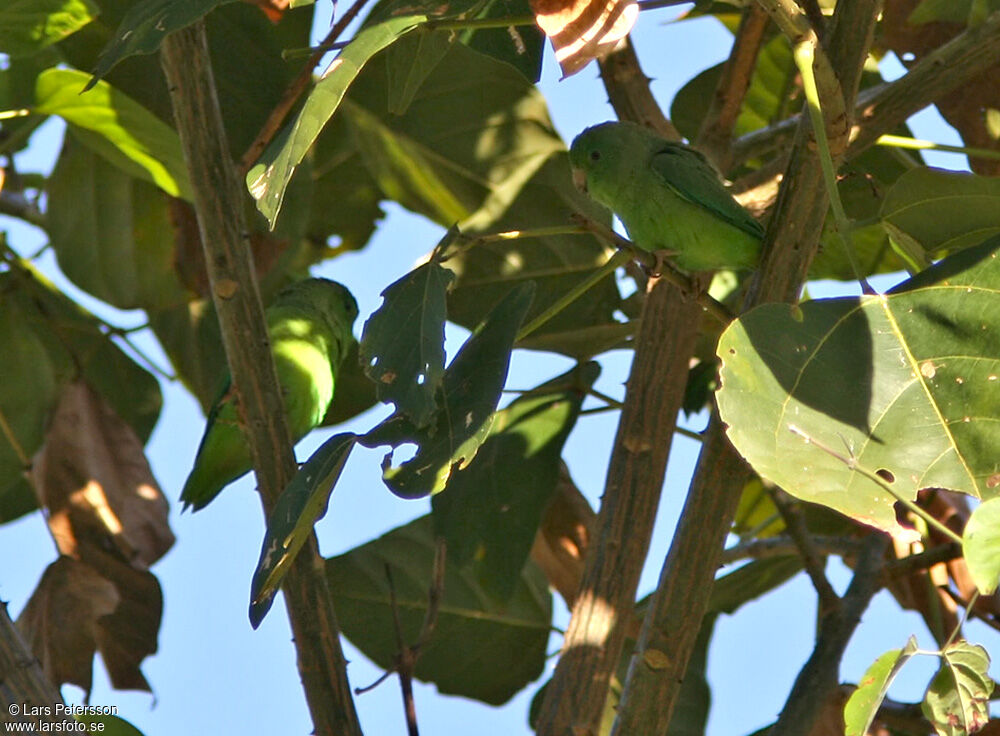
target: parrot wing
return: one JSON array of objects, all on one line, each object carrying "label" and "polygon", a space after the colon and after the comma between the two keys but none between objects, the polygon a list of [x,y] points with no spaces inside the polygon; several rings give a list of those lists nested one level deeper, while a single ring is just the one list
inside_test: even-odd
[{"label": "parrot wing", "polygon": [[698,152],[685,147],[668,144],[656,152],[651,159],[651,166],[655,175],[679,197],[706,210],[748,234],[759,238],[763,238],[763,228],[732,196],[722,183],[709,162]]}]

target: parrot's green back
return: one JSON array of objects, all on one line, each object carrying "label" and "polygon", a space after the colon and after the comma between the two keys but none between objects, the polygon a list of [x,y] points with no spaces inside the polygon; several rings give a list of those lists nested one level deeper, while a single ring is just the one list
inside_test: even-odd
[{"label": "parrot's green back", "polygon": [[758,222],[732,197],[709,162],[698,152],[682,144],[668,141],[640,126],[631,123],[611,122],[589,128],[574,139],[569,156],[576,175],[590,196],[616,213],[637,245],[648,251],[673,250],[675,263],[684,270],[750,269],[757,265],[763,232]]},{"label": "parrot's green back", "polygon": [[[351,330],[358,313],[356,302],[348,290],[337,282],[315,278],[295,283],[280,293],[265,313],[278,380],[281,387],[290,431],[295,443],[321,422],[333,397],[339,366],[353,339]],[[250,470],[252,465],[250,451],[241,429],[233,392],[227,378],[225,388],[209,413],[203,438],[181,496],[185,509],[190,506],[196,511],[208,504],[224,487]]]}]

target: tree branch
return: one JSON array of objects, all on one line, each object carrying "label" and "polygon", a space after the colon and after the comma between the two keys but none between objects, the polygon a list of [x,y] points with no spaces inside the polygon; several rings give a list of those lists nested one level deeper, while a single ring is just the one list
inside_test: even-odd
[{"label": "tree branch", "polygon": [[824,571],[825,559],[819,552],[807,527],[800,511],[795,502],[781,489],[772,487],[770,495],[784,522],[789,535],[794,541],[805,569],[817,593],[822,614],[839,610],[840,600],[826,576]]},{"label": "tree branch", "polygon": [[[729,443],[717,415],[713,416],[703,445],[697,469],[682,516],[663,567],[659,585],[651,603],[630,668],[613,733],[617,736],[646,734],[648,723],[669,723],[710,595],[711,585],[720,562],[723,542],[730,528],[741,491],[752,473]],[[775,210],[765,236],[761,265],[750,287],[746,307],[769,301],[795,301],[816,250],[828,204],[808,120],[801,121]],[[840,0],[828,34],[830,62],[843,91],[847,110],[852,110],[861,70],[871,42],[879,0]]]},{"label": "tree branch", "polygon": [[769,736],[790,736],[811,732],[814,723],[833,690],[838,687],[839,665],[849,641],[871,599],[880,588],[881,571],[889,541],[888,535],[873,530],[867,539],[850,585],[842,600],[842,607],[822,617],[814,651],[798,675],[777,723],[769,730]]},{"label": "tree branch", "polygon": [[[536,728],[538,736],[575,736],[598,733],[611,678],[618,666],[634,604],[639,578],[648,549],[663,483],[670,446],[687,379],[688,360],[694,349],[702,307],[662,279],[651,279],[646,293],[632,366],[611,458],[601,507],[586,555],[583,577],[556,669],[548,686]],[[665,135],[673,130],[654,101],[631,45],[602,61],[601,74],[619,118],[646,124]]]},{"label": "tree branch", "polygon": [[723,172],[730,170],[730,150],[734,128],[752,79],[757,59],[769,21],[767,14],[760,5],[754,3],[745,10],[739,28],[736,33],[730,55],[725,63],[714,95],[695,141],[695,147],[701,151]]},{"label": "tree branch", "polygon": [[[881,135],[889,132],[912,115],[1000,62],[1000,11],[992,14],[983,24],[968,29],[916,63],[904,76],[893,82],[865,90],[857,99],[854,113],[855,125],[847,155],[848,160],[853,159],[873,144]],[[799,126],[799,115],[745,135],[735,141],[732,148],[732,160],[734,165],[790,144]]]},{"label": "tree branch", "polygon": [[[264,321],[264,315],[243,218],[244,198],[226,140],[202,21],[166,37],[161,48],[161,61],[168,83],[176,121],[194,189],[195,204],[208,274],[243,426],[250,447],[264,511],[268,514],[297,469]],[[314,535],[296,558],[283,584],[298,658],[298,664],[317,735],[323,736],[360,736],[361,731],[348,685],[337,623]]]},{"label": "tree branch", "polygon": [[76,724],[75,719],[68,715],[57,715],[54,711],[54,705],[64,703],[60,692],[46,677],[38,660],[34,657],[19,631],[9,617],[6,603],[0,602],[0,723],[32,724],[36,728],[42,723],[57,723]]}]

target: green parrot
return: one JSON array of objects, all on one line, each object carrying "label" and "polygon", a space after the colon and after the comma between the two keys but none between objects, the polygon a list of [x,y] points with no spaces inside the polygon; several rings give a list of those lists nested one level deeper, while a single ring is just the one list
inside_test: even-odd
[{"label": "green parrot", "polygon": [[[357,301],[343,285],[327,279],[312,278],[292,284],[280,293],[265,314],[278,380],[281,387],[290,431],[295,443],[321,422],[332,399],[339,367],[353,340],[352,327],[358,313]],[[228,376],[223,390],[208,414],[205,432],[181,495],[185,510],[190,506],[196,511],[207,505],[230,483],[248,472],[252,466],[250,451],[241,429],[233,390]]]},{"label": "green parrot", "polygon": [[573,142],[569,153],[575,183],[582,190],[617,214],[637,246],[648,251],[669,251],[678,267],[688,272],[724,269],[753,269],[759,260],[763,228],[728,192],[714,168],[702,154],[682,144],[665,140],[644,127],[629,122],[608,122],[585,129]]}]

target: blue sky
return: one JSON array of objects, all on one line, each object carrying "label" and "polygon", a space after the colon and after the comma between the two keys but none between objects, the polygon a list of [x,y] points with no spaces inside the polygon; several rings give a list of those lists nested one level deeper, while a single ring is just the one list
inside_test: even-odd
[{"label": "blue sky", "polygon": [[[172,733],[308,734],[311,726],[299,683],[281,598],[258,631],[251,630],[246,615],[249,580],[259,552],[264,525],[250,478],[233,485],[203,513],[181,515],[177,499],[205,423],[196,403],[179,384],[164,384],[164,410],[147,450],[155,474],[172,504],[170,521],[179,541],[154,570],[164,588],[165,604],[158,653],[142,667],[156,695],[111,691],[102,667],[97,664],[91,704],[119,706],[119,713],[150,736]],[[811,650],[816,609],[809,581],[800,575],[773,595],[719,621],[709,658],[714,703],[708,733],[714,735],[749,733],[774,720],[800,666]],[[318,532],[324,556],[340,553],[428,511],[428,502],[398,500],[385,489],[379,476],[380,453],[356,448]],[[712,18],[668,25],[677,8],[641,14],[635,35],[635,46],[663,107],[690,77],[727,57],[731,35]],[[315,272],[344,282],[356,293],[363,320],[379,305],[379,291],[411,268],[440,238],[440,229],[391,205],[389,217],[367,249],[321,265]],[[416,698],[420,727],[427,734],[465,733],[473,728],[479,736],[528,734],[527,706],[540,681],[500,709],[437,694],[432,686],[417,685]],[[55,551],[40,513],[0,528],[0,595],[18,615]],[[594,64],[564,82],[547,48],[542,87],[557,127],[568,142],[583,127],[613,117]],[[902,645],[911,631],[930,647],[932,643],[917,616],[902,613],[884,592],[868,611],[845,660],[841,679],[854,681],[881,651]],[[599,414],[583,417],[567,445],[566,457],[576,482],[595,506],[601,493],[617,415]],[[651,551],[640,585],[640,595],[653,590],[697,454],[697,442],[680,436],[675,440]],[[405,733],[398,687],[392,680],[356,700],[366,734]],[[508,387],[529,388],[569,367],[566,358],[535,353],[516,353]],[[39,135],[33,152],[18,160],[22,170],[47,169],[58,150],[61,130],[53,121]],[[143,314],[115,312],[81,294],[60,276],[51,256],[42,265],[57,282],[111,322],[130,326],[143,323]],[[601,391],[620,397],[631,353],[619,352],[602,357]],[[909,665],[893,693],[901,698],[918,699],[933,666],[928,660]],[[916,136],[956,144],[957,136],[931,111],[913,121]],[[14,247],[25,255],[45,243],[40,233],[0,217]],[[369,685],[381,672],[347,644],[352,686]],[[311,434],[297,449],[301,460],[333,432],[325,429]],[[811,286],[813,296],[858,292],[856,284]],[[143,334],[140,344],[163,366],[168,364],[152,337]],[[347,427],[362,430],[373,426],[381,410],[372,410]],[[964,157],[945,155],[932,159],[936,165],[965,169]],[[850,572],[831,562],[833,583],[842,591]],[[996,645],[996,633],[970,629],[990,649]],[[458,329],[449,332],[450,355],[463,336]],[[557,626],[565,626],[566,611],[557,599]],[[897,76],[902,68],[888,60],[885,75]],[[67,686],[65,698],[79,703],[80,692]],[[696,416],[688,426],[700,430],[706,418]],[[329,3],[319,3],[320,16],[329,15]],[[560,639],[554,635],[549,650],[557,653]],[[317,28],[327,28],[330,21],[319,18]]]}]

